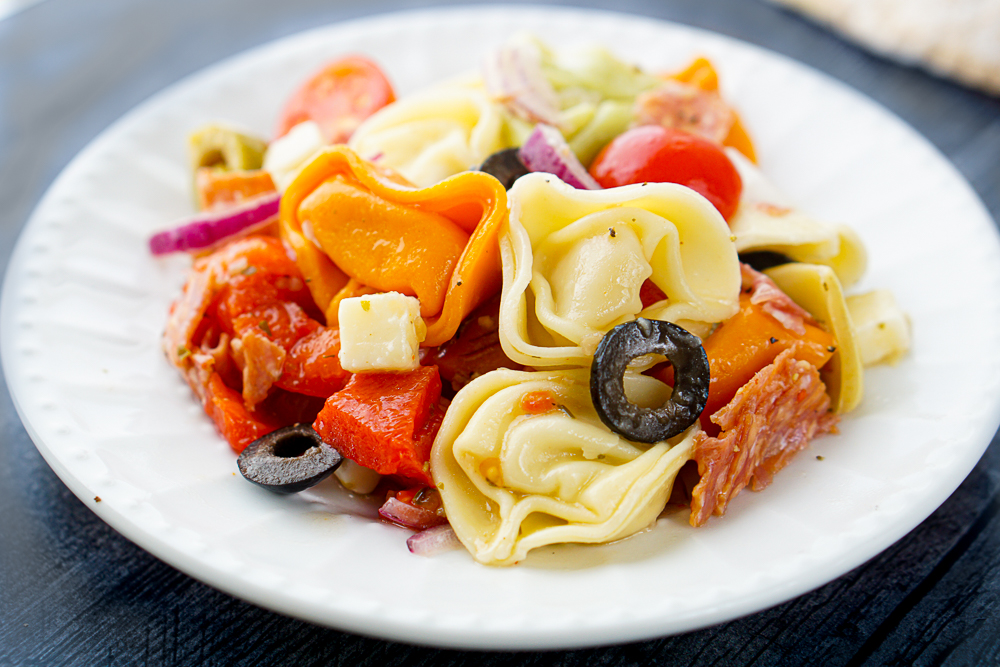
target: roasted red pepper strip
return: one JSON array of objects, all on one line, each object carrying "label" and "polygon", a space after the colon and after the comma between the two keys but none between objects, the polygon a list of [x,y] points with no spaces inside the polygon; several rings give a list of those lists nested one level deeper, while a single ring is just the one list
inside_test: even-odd
[{"label": "roasted red pepper strip", "polygon": [[210,167],[201,167],[195,172],[195,187],[199,210],[217,210],[238,205],[258,195],[274,192],[275,188],[271,175],[263,170],[227,171]]},{"label": "roasted red pepper strip", "polygon": [[275,386],[295,392],[311,396],[326,398],[346,385],[352,375],[341,367],[338,356],[340,345],[339,330],[320,327],[300,339],[288,350],[283,367],[281,377],[275,382]]},{"label": "roasted red pepper strip", "polygon": [[245,407],[240,393],[226,386],[218,373],[213,373],[204,387],[202,395],[203,405],[208,416],[212,419],[220,433],[237,453],[241,452],[253,441],[280,427],[280,423],[262,412],[250,413]]},{"label": "roasted red pepper strip", "polygon": [[248,236],[196,261],[181,297],[173,305],[163,341],[169,358],[181,371],[226,440],[238,452],[255,439],[284,425],[312,421],[322,406],[322,400],[345,385],[351,375],[341,369],[337,355],[340,346],[337,332],[324,327],[309,315],[316,310],[297,267],[289,257],[279,239]]},{"label": "roasted red pepper strip", "polygon": [[430,449],[444,413],[439,404],[441,382],[437,368],[425,366],[406,373],[361,373],[353,375],[345,388],[329,397],[313,425],[322,438],[346,457],[383,475],[396,475],[421,485],[434,485],[428,469]]}]

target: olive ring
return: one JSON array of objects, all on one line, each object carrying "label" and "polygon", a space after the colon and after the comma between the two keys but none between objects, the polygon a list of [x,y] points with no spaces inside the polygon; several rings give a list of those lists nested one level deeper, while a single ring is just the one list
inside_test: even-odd
[{"label": "olive ring", "polygon": [[519,148],[511,148],[499,151],[487,157],[477,170],[492,175],[502,183],[505,189],[509,190],[518,178],[530,172],[519,157]]},{"label": "olive ring", "polygon": [[[697,420],[707,403],[710,377],[709,363],[700,339],[677,325],[664,321],[639,318],[615,327],[602,338],[592,362],[590,384],[593,403],[602,422],[615,432],[630,440],[646,443],[653,443],[668,439],[682,432]],[[629,363],[635,358],[650,353],[664,354],[674,367],[674,386],[672,395],[666,404],[654,409],[640,407],[629,401],[624,391],[624,374]]]},{"label": "olive ring", "polygon": [[248,480],[273,492],[283,494],[297,493],[318,483],[333,473],[343,460],[341,454],[323,440],[309,424],[295,424],[274,431],[256,440],[244,449],[237,462],[241,474]]}]

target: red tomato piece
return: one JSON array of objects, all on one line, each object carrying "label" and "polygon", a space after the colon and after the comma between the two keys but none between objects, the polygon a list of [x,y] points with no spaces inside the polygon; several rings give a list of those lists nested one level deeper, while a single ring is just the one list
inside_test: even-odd
[{"label": "red tomato piece", "polygon": [[522,410],[529,414],[542,414],[556,409],[557,405],[555,395],[551,392],[547,390],[540,390],[527,393],[522,396],[520,404]]},{"label": "red tomato piece", "polygon": [[322,438],[346,457],[383,475],[395,475],[429,486],[433,486],[428,467],[430,449],[444,413],[438,404],[442,385],[437,368],[424,366],[406,373],[378,372],[360,373],[353,375],[345,388],[329,397],[313,425]]},{"label": "red tomato piece", "polygon": [[640,299],[644,309],[667,298],[665,293],[648,278],[642,285],[640,289]]},{"label": "red tomato piece", "polygon": [[348,56],[329,64],[311,78],[289,98],[280,116],[275,138],[281,137],[301,121],[312,120],[318,124],[325,139],[331,144],[345,143],[360,123],[369,116],[395,99],[391,85],[379,67],[371,61],[361,56]]},{"label": "red tomato piece", "polygon": [[737,171],[722,149],[705,139],[677,129],[650,125],[628,130],[614,139],[604,148],[591,165],[590,172],[602,187],[608,188],[643,182],[670,182],[687,186],[703,195],[718,209],[725,219],[729,220],[736,211],[742,188],[742,182]]}]

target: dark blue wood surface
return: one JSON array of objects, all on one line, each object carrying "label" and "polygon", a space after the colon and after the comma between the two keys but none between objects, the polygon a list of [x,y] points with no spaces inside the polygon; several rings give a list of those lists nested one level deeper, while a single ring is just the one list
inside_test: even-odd
[{"label": "dark blue wood surface", "polygon": [[[877,558],[818,590],[770,610],[709,629],[637,644],[567,652],[505,654],[433,650],[354,636],[280,616],[219,593],[160,562],[110,529],[68,491],[39,456],[17,417],[5,385],[0,393],[0,665],[431,665],[1000,665],[1000,445],[995,438],[983,459],[954,495],[919,527]],[[337,0],[46,0],[0,22],[0,269],[6,267],[16,236],[47,187],[73,156],[110,123],[160,89],[213,62],[275,38],[334,21],[425,5],[411,0],[356,2]],[[675,21],[720,32],[794,57],[863,91],[914,126],[950,158],[978,192],[995,219],[1000,217],[1000,100],[871,55],[794,15],[757,0],[593,0],[568,4],[601,7]]]}]

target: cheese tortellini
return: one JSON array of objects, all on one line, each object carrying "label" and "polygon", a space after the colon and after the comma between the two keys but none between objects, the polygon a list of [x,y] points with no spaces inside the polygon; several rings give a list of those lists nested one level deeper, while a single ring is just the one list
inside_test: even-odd
[{"label": "cheese tortellini", "polygon": [[491,154],[506,147],[505,120],[500,108],[491,101],[479,85],[454,83],[442,85],[419,94],[403,98],[381,109],[360,125],[349,141],[349,146],[364,158],[376,162],[379,166],[391,168],[419,187],[427,187],[478,164]]},{"label": "cheese tortellini", "polygon": [[[615,326],[639,316],[671,322],[704,337],[714,325],[737,312],[741,270],[726,222],[709,202],[690,189],[675,184],[651,183],[599,191],[576,190],[550,174],[532,173],[518,179],[509,194],[510,217],[500,240],[504,279],[500,316],[500,337],[505,353],[513,360],[532,367],[587,366],[602,335]],[[648,278],[666,297],[644,307],[639,293]]]},{"label": "cheese tortellini", "polygon": [[[599,419],[590,400],[587,370],[525,372],[505,370],[492,371],[467,385],[454,397],[431,452],[431,471],[441,493],[453,530],[477,561],[491,565],[511,565],[523,559],[532,548],[563,542],[590,543],[607,542],[630,535],[653,523],[669,497],[676,474],[689,457],[698,424],[670,441],[647,445],[630,442],[611,432]],[[647,376],[626,374],[626,389],[635,403],[662,403],[666,386]],[[539,392],[552,397],[555,407],[540,414],[525,407],[525,397]]]},{"label": "cheese tortellini", "polygon": [[847,225],[825,223],[812,218],[788,205],[787,201],[765,177],[758,167],[736,150],[727,148],[727,155],[739,172],[743,185],[739,209],[730,221],[730,226],[735,237],[737,252],[770,251],[780,253],[797,262],[820,264],[832,267],[843,287],[849,287],[858,281],[866,270],[867,255],[860,237]]},{"label": "cheese tortellini", "polygon": [[884,289],[880,289],[846,297],[846,304],[852,320],[862,360],[864,367],[883,363],[894,364],[906,355],[910,346],[910,320],[898,305],[891,291]]},{"label": "cheese tortellini", "polygon": [[802,263],[790,263],[766,270],[779,288],[816,318],[824,328],[833,333],[837,344],[837,349],[830,361],[820,372],[831,398],[831,409],[838,413],[846,413],[858,406],[863,396],[863,370],[865,366],[883,363],[893,363],[905,355],[910,347],[909,321],[888,290],[878,290],[846,297],[835,271],[827,266]]},{"label": "cheese tortellini", "polygon": [[833,334],[836,341],[836,350],[830,360],[820,371],[823,380],[831,399],[831,410],[839,414],[849,412],[859,404],[863,395],[863,362],[854,327],[841,284],[834,270],[825,265],[798,263],[789,263],[769,269],[765,272],[785,294],[811,314],[825,329]]}]

